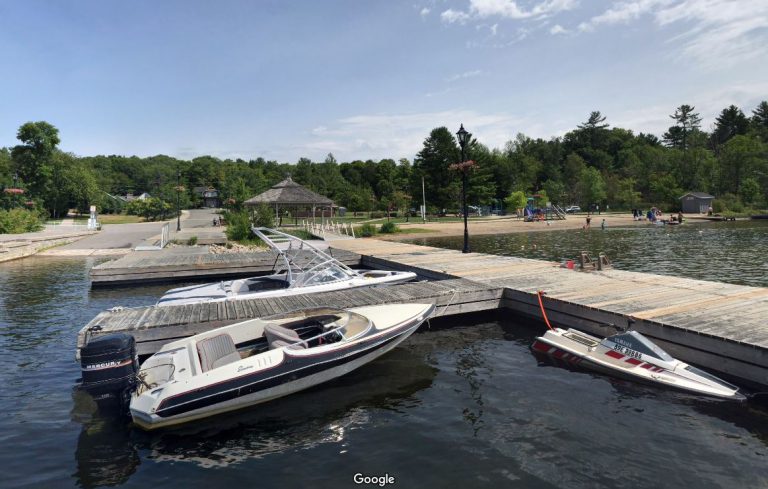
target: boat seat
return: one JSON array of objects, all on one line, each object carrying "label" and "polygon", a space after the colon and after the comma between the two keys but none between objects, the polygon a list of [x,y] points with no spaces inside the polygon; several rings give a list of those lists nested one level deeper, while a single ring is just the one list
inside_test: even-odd
[{"label": "boat seat", "polygon": [[297,332],[293,330],[277,325],[269,324],[264,327],[264,332],[268,342],[270,349],[274,349],[296,344],[296,347],[304,348],[308,348],[308,345],[305,341],[301,340]]},{"label": "boat seat", "polygon": [[201,340],[197,344],[198,353],[200,360],[202,372],[206,372],[221,366],[237,361],[241,359],[231,335],[224,333],[218,335]]}]

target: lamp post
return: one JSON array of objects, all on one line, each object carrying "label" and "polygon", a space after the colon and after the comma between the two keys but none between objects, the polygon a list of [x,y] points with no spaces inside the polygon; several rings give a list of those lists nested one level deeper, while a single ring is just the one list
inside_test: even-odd
[{"label": "lamp post", "polygon": [[[462,177],[462,203],[464,223],[464,236],[463,253],[470,253],[469,243],[467,218],[468,212],[466,193],[466,185],[468,168],[466,168],[461,171]],[[461,148],[461,166],[466,162],[465,153],[465,149],[471,135],[464,128],[462,123],[457,135],[459,144]]]},{"label": "lamp post", "polygon": [[177,169],[177,205],[177,231],[178,233],[181,229],[180,222],[180,197],[181,189],[180,178],[181,174],[180,169]]}]

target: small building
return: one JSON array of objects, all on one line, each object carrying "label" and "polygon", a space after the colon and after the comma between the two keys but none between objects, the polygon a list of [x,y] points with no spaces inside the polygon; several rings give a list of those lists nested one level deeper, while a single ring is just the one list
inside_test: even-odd
[{"label": "small building", "polygon": [[202,201],[203,207],[210,208],[217,208],[221,207],[221,202],[220,195],[218,190],[212,187],[193,187],[193,193],[199,197]]},{"label": "small building", "polygon": [[145,200],[151,197],[151,195],[146,192],[142,192],[142,193],[138,195],[134,195],[133,193],[129,193],[124,197],[118,197],[120,198],[125,202],[131,202],[135,200]]},{"label": "small building", "polygon": [[682,212],[687,213],[693,213],[706,214],[710,208],[715,197],[706,193],[700,192],[689,192],[680,197],[681,202]]},{"label": "small building", "polygon": [[329,198],[320,195],[295,182],[289,177],[264,192],[245,201],[246,206],[254,207],[262,204],[266,204],[275,209],[275,213],[278,223],[282,212],[290,210],[297,223],[298,217],[310,217],[314,220],[319,209],[321,219],[333,216],[334,210],[338,208]]}]

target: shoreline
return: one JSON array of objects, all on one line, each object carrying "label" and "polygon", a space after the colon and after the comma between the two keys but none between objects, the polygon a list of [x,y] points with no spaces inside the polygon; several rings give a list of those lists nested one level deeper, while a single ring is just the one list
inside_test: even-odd
[{"label": "shoreline", "polygon": [[[492,218],[473,221],[468,221],[468,230],[470,235],[484,235],[571,230],[582,230],[585,225],[587,215],[570,215],[566,220],[559,220],[526,222],[521,219],[511,218]],[[394,241],[404,241],[421,238],[448,237],[463,236],[464,229],[463,222],[427,222],[399,223],[398,226],[402,229],[428,229],[428,232],[402,233],[389,235],[377,234],[375,239]],[[606,227],[621,227],[648,226],[652,225],[647,220],[635,221],[631,215],[622,213],[618,214],[607,213],[592,215],[590,230],[600,230],[602,221],[605,218]],[[684,216],[684,222],[698,219]]]}]

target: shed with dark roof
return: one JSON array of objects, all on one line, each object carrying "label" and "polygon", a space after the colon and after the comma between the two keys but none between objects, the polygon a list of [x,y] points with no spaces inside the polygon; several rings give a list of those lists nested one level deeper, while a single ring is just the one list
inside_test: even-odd
[{"label": "shed with dark roof", "polygon": [[715,197],[703,192],[689,192],[680,197],[682,210],[685,213],[694,213],[707,214]]}]

